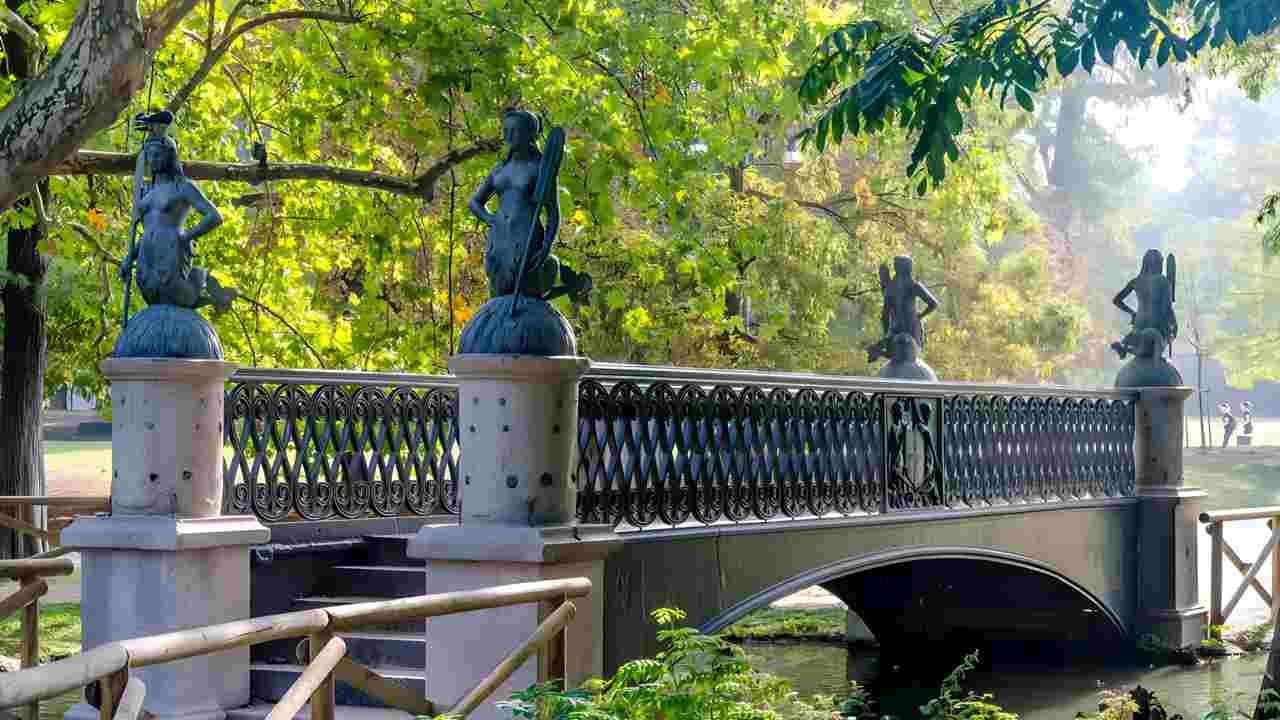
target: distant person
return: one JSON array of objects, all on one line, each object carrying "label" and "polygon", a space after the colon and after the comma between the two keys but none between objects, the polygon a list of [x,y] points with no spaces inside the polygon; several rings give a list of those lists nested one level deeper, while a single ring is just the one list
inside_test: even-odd
[{"label": "distant person", "polygon": [[1245,435],[1252,435],[1253,431],[1252,417],[1253,405],[1251,401],[1245,401],[1241,403],[1242,421],[1242,433]]},{"label": "distant person", "polygon": [[1224,424],[1224,434],[1222,447],[1226,449],[1229,445],[1231,437],[1236,427],[1237,422],[1231,411],[1230,403],[1222,402],[1217,406],[1222,415],[1222,420]]}]

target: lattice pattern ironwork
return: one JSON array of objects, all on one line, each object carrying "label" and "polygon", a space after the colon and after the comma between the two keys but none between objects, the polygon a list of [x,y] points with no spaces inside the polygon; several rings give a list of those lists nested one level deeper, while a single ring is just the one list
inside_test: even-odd
[{"label": "lattice pattern ironwork", "polygon": [[[646,526],[811,516],[869,514],[929,508],[943,509],[1131,495],[1135,490],[1134,399],[1093,394],[948,394],[936,388],[915,393],[864,382],[833,388],[710,383],[691,373],[689,380],[582,380],[579,392],[578,516],[584,522]],[[236,379],[226,397],[226,512],[255,514],[265,521],[457,513],[460,448],[455,391],[444,378],[424,378],[421,386],[296,381]]]},{"label": "lattice pattern ironwork", "polygon": [[230,386],[225,405],[227,454],[224,459],[225,503],[227,513],[253,513],[265,521],[281,521],[295,514],[309,520],[458,512],[458,444],[456,392],[445,388],[380,387],[322,384],[237,382]]}]

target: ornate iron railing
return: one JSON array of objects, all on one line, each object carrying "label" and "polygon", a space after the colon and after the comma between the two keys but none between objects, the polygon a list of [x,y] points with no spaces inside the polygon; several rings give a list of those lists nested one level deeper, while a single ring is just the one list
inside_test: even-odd
[{"label": "ornate iron railing", "polygon": [[[594,366],[579,388],[578,513],[581,521],[646,526],[805,516],[869,514],[915,509],[973,507],[1130,495],[1134,490],[1135,395],[1125,392],[1032,386],[986,386],[963,383],[920,384],[788,373],[710,371],[601,363]],[[228,457],[226,475],[229,512],[253,512],[268,522],[295,514],[308,519],[458,512],[458,443],[454,378],[356,373],[244,370],[234,377],[227,396]]]}]

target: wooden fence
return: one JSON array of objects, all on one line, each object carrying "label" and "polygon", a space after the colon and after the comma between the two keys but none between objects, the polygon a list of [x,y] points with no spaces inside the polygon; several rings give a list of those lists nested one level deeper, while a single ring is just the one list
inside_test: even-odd
[{"label": "wooden fence", "polygon": [[[43,544],[43,549],[58,545],[60,531],[73,521],[73,513],[110,512],[110,498],[103,496],[0,496],[0,527],[35,537]],[[50,510],[47,528],[40,528],[36,522],[33,510],[37,506],[48,506]]]},{"label": "wooden fence", "polygon": [[[1270,609],[1270,621],[1275,622],[1280,605],[1280,562],[1272,561],[1269,590],[1257,578],[1265,561],[1270,557],[1275,557],[1274,549],[1280,539],[1280,506],[1263,507],[1222,510],[1201,513],[1199,517],[1211,538],[1210,573],[1210,631],[1224,624],[1248,590],[1253,589]],[[1225,539],[1223,532],[1224,526],[1227,522],[1260,519],[1268,519],[1270,536],[1256,557],[1247,563]],[[1241,583],[1235,588],[1224,607],[1223,601],[1224,593],[1223,562],[1225,558],[1244,576]]]},{"label": "wooden fence", "polygon": [[[48,585],[44,578],[59,575],[68,575],[74,572],[74,565],[70,560],[58,558],[67,551],[60,548],[27,559],[0,561],[0,580],[16,580],[19,584],[18,590],[5,597],[0,597],[0,621],[21,611],[21,649],[20,668],[33,668],[39,665],[39,598],[48,593]],[[28,720],[38,720],[38,702],[27,703]]]},{"label": "wooden fence", "polygon": [[[392,707],[418,715],[447,714],[463,719],[476,709],[532,655],[549,642],[563,643],[563,629],[576,613],[571,599],[588,595],[592,584],[585,577],[488,587],[482,589],[328,607],[250,619],[109,643],[66,659],[8,674],[0,687],[0,709],[22,707],[35,708],[39,702],[84,687],[88,701],[99,709],[101,720],[142,720],[149,715],[143,710],[146,688],[139,677],[130,675],[130,670],[279,639],[305,638],[308,665],[267,716],[267,720],[291,720],[309,701],[311,720],[334,720],[336,683],[341,680]],[[344,656],[347,648],[338,633],[382,624],[529,603],[558,601],[560,605],[543,620],[537,629],[456,704],[445,709]],[[63,561],[25,560],[28,574],[43,564]]]}]

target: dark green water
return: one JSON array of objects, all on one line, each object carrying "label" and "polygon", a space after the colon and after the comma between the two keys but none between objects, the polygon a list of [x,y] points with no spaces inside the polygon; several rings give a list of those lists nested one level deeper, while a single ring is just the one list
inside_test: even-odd
[{"label": "dark green water", "polygon": [[[1095,710],[1102,690],[1126,690],[1138,684],[1156,692],[1171,712],[1183,713],[1188,720],[1200,717],[1219,699],[1232,701],[1233,705],[1252,710],[1267,656],[1263,653],[1240,657],[1221,659],[1191,667],[1127,668],[1078,666],[1064,669],[1021,665],[1012,663],[985,665],[969,675],[964,687],[979,693],[992,693],[996,703],[1028,720],[1072,720],[1076,712]],[[923,677],[892,667],[882,667],[877,653],[869,651],[850,651],[839,645],[796,642],[749,643],[745,646],[756,668],[787,678],[803,696],[822,694],[846,697],[849,680],[855,680],[870,688],[879,703],[878,712],[905,718],[919,717],[914,709],[936,696],[940,677]]]}]

